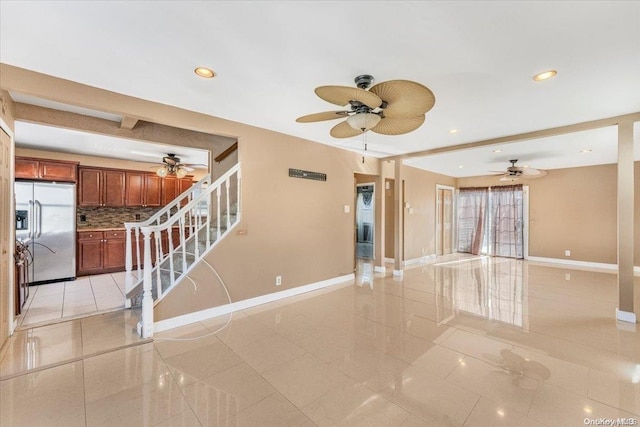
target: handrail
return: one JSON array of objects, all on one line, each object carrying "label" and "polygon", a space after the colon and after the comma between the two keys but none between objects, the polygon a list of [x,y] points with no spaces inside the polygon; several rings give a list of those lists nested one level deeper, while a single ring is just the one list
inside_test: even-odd
[{"label": "handrail", "polygon": [[181,203],[183,199],[193,192],[199,188],[201,188],[202,184],[210,180],[212,175],[208,174],[205,176],[174,199],[174,201],[158,211],[153,215],[145,221],[137,222],[124,222],[125,227],[126,229],[128,224],[130,227],[141,226],[139,227],[146,226],[159,219],[163,215]]},{"label": "handrail", "polygon": [[[198,260],[238,223],[241,215],[240,208],[241,184],[240,163],[238,163],[213,182],[202,189],[205,178],[176,198],[173,202],[151,218],[143,222],[125,223],[126,233],[126,287],[127,295],[132,289],[132,240],[131,231],[135,230],[135,245],[137,257],[138,280],[142,277],[142,318],[138,326],[139,334],[146,338],[153,335],[153,324],[154,288],[158,300],[162,298],[164,293],[168,292],[194,267]],[[211,214],[216,215],[216,237],[211,236]],[[237,191],[231,192],[231,179],[234,175],[237,183]],[[142,234],[144,261],[140,260],[140,234]],[[235,199],[237,208],[235,212],[231,211],[231,198]],[[224,205],[225,211],[221,212],[221,195],[225,196]],[[178,242],[174,242],[173,231],[178,231]],[[155,260],[152,254],[152,238],[155,243]],[[167,245],[163,245],[163,232],[166,232]],[[214,214],[212,205],[214,198],[217,205]],[[187,197],[191,199],[184,206],[180,206]],[[233,225],[230,219],[235,214]],[[176,212],[170,213],[173,208],[177,208]],[[162,222],[165,213],[168,217]],[[224,235],[220,232],[224,227]],[[126,306],[130,306],[129,299]],[[155,288],[153,282],[155,276]]]},{"label": "handrail", "polygon": [[240,163],[237,164],[220,177],[213,183],[208,186],[206,190],[202,191],[200,195],[199,195],[180,209],[163,223],[153,226],[154,225],[140,226],[141,230],[147,229],[150,231],[162,231],[172,227],[175,222],[182,216],[188,212],[200,202],[207,195],[224,182],[225,182],[240,169]]}]

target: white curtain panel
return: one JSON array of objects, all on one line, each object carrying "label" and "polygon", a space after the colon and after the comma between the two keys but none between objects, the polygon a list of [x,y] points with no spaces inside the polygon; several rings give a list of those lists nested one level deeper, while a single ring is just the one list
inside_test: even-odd
[{"label": "white curtain panel", "polygon": [[491,188],[490,213],[489,254],[495,256],[516,258],[523,259],[523,243],[524,239],[523,230],[523,190],[522,185],[514,185],[512,186],[499,186]]},{"label": "white curtain panel", "polygon": [[461,188],[459,191],[457,209],[457,220],[458,252],[462,252],[474,254],[480,254],[485,245],[485,235],[487,212],[488,188]]}]

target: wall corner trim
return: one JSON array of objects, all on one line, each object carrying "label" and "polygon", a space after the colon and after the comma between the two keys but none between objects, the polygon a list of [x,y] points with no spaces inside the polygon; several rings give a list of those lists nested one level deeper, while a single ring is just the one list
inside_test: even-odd
[{"label": "wall corner trim", "polygon": [[636,317],[635,313],[620,310],[616,308],[616,319],[620,321],[631,323],[636,323]]},{"label": "wall corner trim", "polygon": [[346,282],[355,278],[355,274],[349,274],[293,288],[223,305],[159,321],[154,323],[154,332],[160,332],[204,320],[275,301]]}]

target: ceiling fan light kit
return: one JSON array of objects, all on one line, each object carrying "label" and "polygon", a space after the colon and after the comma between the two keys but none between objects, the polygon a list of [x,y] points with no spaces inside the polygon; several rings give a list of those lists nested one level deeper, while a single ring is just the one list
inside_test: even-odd
[{"label": "ceiling fan light kit", "polygon": [[429,88],[421,84],[406,80],[395,80],[379,83],[368,89],[374,79],[371,75],[360,75],[355,78],[356,87],[336,86],[321,86],[315,89],[316,95],[327,102],[344,107],[350,107],[348,111],[332,111],[317,113],[299,117],[296,121],[300,123],[306,123],[343,118],[347,119],[331,129],[330,135],[336,138],[350,138],[368,131],[386,135],[398,135],[410,132],[421,126],[425,120],[425,114],[435,105],[435,97]]},{"label": "ceiling fan light kit", "polygon": [[167,156],[163,157],[163,162],[162,166],[156,168],[156,173],[159,177],[164,178],[170,175],[174,175],[178,178],[184,178],[192,168],[186,165],[180,164],[180,158],[170,152]]},{"label": "ceiling fan light kit", "polygon": [[352,115],[347,118],[347,123],[353,128],[357,130],[365,131],[369,130],[373,128],[379,123],[381,119],[380,115],[373,113],[367,112],[363,112]]},{"label": "ceiling fan light kit", "polygon": [[537,169],[527,166],[516,166],[518,159],[509,160],[511,166],[507,168],[506,172],[492,171],[497,172],[502,174],[499,180],[505,182],[511,182],[519,180],[521,178],[525,178],[530,179],[535,178],[539,178],[547,175],[547,172],[543,170]]}]

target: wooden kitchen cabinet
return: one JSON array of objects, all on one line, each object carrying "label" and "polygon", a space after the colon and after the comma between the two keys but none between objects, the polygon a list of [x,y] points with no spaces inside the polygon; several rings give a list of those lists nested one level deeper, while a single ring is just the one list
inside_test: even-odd
[{"label": "wooden kitchen cabinet", "polygon": [[126,182],[125,186],[126,190],[126,206],[158,207],[162,205],[162,185],[161,178],[155,174],[132,171],[126,171]]},{"label": "wooden kitchen cabinet", "polygon": [[77,274],[78,276],[101,273],[103,269],[103,242],[104,238],[102,232],[78,232],[77,253]]},{"label": "wooden kitchen cabinet", "polygon": [[126,246],[125,231],[104,231],[103,250],[103,266],[105,271],[121,271],[125,269]]},{"label": "wooden kitchen cabinet", "polygon": [[77,253],[78,276],[93,274],[98,274],[125,270],[126,242],[124,230],[116,230],[114,231],[86,231],[78,232]]},{"label": "wooden kitchen cabinet", "polygon": [[[162,205],[165,206],[171,202],[177,197],[192,186],[193,182],[193,176],[188,175],[182,178],[178,178],[174,176],[168,176],[162,179]],[[185,206],[184,205],[189,202],[186,200],[181,203],[181,206]]]},{"label": "wooden kitchen cabinet", "polygon": [[15,157],[15,179],[25,179],[49,181],[70,182],[76,182],[77,174],[78,162],[52,160],[23,157]]},{"label": "wooden kitchen cabinet", "polygon": [[125,171],[96,168],[90,168],[80,167],[79,172],[78,197],[78,206],[84,206],[119,207],[125,205]]},{"label": "wooden kitchen cabinet", "polygon": [[179,180],[174,176],[168,176],[162,179],[162,205],[165,206],[171,202],[181,193],[179,190]]}]

